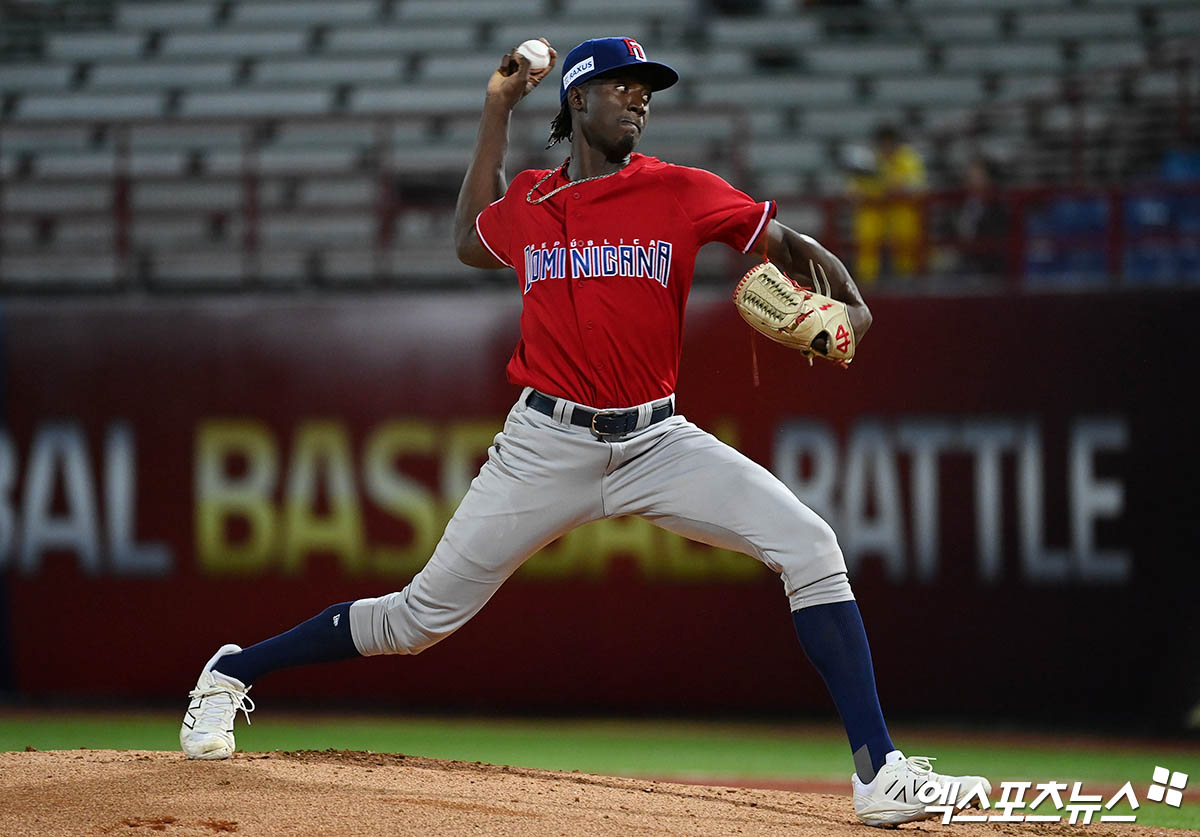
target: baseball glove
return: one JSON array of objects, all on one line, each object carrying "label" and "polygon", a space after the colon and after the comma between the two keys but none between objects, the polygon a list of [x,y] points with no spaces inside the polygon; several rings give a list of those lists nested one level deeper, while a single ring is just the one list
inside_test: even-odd
[{"label": "baseball glove", "polygon": [[[798,350],[812,363],[814,355],[828,359],[844,367],[853,359],[856,341],[845,304],[830,297],[829,283],[822,267],[818,278],[817,267],[810,261],[814,290],[804,288],[785,275],[769,261],[759,264],[746,273],[735,289],[734,301],[740,314],[752,327],[774,341]],[[821,279],[825,280],[822,290]]]}]

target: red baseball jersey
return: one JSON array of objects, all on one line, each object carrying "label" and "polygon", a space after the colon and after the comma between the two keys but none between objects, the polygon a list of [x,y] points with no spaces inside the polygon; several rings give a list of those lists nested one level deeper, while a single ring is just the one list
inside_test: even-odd
[{"label": "red baseball jersey", "polygon": [[[635,153],[626,167],[609,177],[576,184],[534,206],[527,195],[548,171],[525,170],[514,178],[504,197],[484,209],[475,220],[479,239],[494,256],[517,272],[523,297],[520,340],[507,367],[508,381],[598,408],[627,407],[669,396],[675,388],[681,351],[685,307],[698,249],[716,240],[748,253],[777,209],[773,201],[757,202],[710,172],[666,163]],[[533,201],[569,182],[562,166],[532,194]]]}]

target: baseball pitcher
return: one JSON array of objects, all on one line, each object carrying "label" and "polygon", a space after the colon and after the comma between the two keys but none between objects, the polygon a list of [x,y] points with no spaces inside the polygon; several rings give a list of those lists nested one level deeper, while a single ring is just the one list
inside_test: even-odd
[{"label": "baseball pitcher", "polygon": [[[907,757],[893,746],[879,705],[868,643],[835,532],[767,470],[687,420],[676,411],[675,394],[685,311],[697,250],[713,240],[770,259],[739,283],[734,301],[750,325],[808,355],[847,364],[871,326],[871,314],[842,262],[813,239],[777,222],[774,202],[755,200],[708,171],[674,165],[634,152],[649,122],[652,96],[679,80],[673,68],[651,60],[633,37],[589,39],[569,52],[558,78],[559,113],[552,122],[550,143],[569,142],[570,154],[555,170],[525,170],[508,182],[505,167],[509,124],[516,104],[549,77],[554,65],[534,72],[523,52],[509,52],[489,80],[476,146],[456,204],[455,241],[459,260],[474,267],[514,271],[523,303],[519,340],[507,367],[508,380],[522,391],[427,564],[401,592],[334,605],[288,632],[246,648],[226,644],[204,665],[181,729],[181,747],[190,758],[227,758],[234,750],[233,717],[254,708],[247,691],[257,679],[280,668],[370,655],[419,653],[453,633],[475,615],[526,558],[573,528],[599,518],[638,515],[681,536],[750,555],[779,574],[800,643],[826,683],[846,729],[854,765],[852,783],[854,811],[868,825],[887,826],[930,817],[916,793],[927,782],[958,783],[957,803],[991,790],[985,778],[938,776],[924,757]],[[811,289],[792,280],[795,276],[812,277]]]}]

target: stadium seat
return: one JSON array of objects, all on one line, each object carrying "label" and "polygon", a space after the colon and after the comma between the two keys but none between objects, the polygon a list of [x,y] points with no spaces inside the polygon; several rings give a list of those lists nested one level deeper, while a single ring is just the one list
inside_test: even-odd
[{"label": "stadium seat", "polygon": [[[564,60],[569,50],[584,40],[610,33],[613,18],[607,18],[603,22],[591,19],[565,18],[557,17],[538,21],[534,30],[529,22],[519,22],[499,21],[491,31],[491,35],[481,53],[497,59],[507,51],[531,37],[545,37]],[[634,36],[643,35],[642,27],[623,21],[623,33]],[[648,42],[644,45],[653,53],[652,44]]]},{"label": "stadium seat", "polygon": [[95,66],[88,78],[87,90],[159,90],[170,87],[230,87],[234,83],[236,64],[233,60],[215,61],[164,61],[155,60],[132,63],[102,63]]},{"label": "stadium seat", "polygon": [[1185,149],[1171,149],[1164,156],[1161,164],[1160,173],[1163,179],[1174,182],[1200,181],[1200,151],[1193,151]]},{"label": "stadium seat", "polygon": [[376,232],[375,219],[369,212],[332,213],[327,212],[293,214],[285,213],[275,213],[262,219],[259,230],[264,246],[275,247],[282,245],[318,246],[339,244],[368,246],[374,241]]},{"label": "stadium seat", "polygon": [[236,249],[222,247],[186,251],[169,248],[156,248],[152,261],[152,271],[155,284],[165,288],[174,285],[201,285],[233,287],[241,284],[243,277],[243,255]]},{"label": "stadium seat", "polygon": [[1056,104],[1044,110],[1042,124],[1045,129],[1067,135],[1080,128],[1086,132],[1096,131],[1108,125],[1112,117],[1110,109],[1092,105],[1076,107],[1064,104]]},{"label": "stadium seat", "polygon": [[1037,73],[1007,73],[1000,79],[998,96],[1012,102],[1024,100],[1041,100],[1060,99],[1063,88],[1063,79],[1059,74]]},{"label": "stadium seat", "polygon": [[380,7],[378,0],[338,0],[332,3],[325,0],[289,0],[283,3],[276,0],[240,0],[233,4],[230,25],[235,26],[290,26],[351,23],[370,23],[378,18]]},{"label": "stadium seat", "polygon": [[180,151],[184,152],[207,151],[222,149],[242,149],[248,132],[243,123],[193,123],[151,122],[134,125],[130,131],[130,146],[133,151]]},{"label": "stadium seat", "polygon": [[901,76],[888,76],[877,78],[875,82],[874,97],[877,102],[886,105],[923,104],[941,104],[970,105],[983,102],[986,97],[981,80],[975,76],[929,75],[922,76],[909,74]]},{"label": "stadium seat", "polygon": [[465,50],[474,46],[475,34],[471,26],[448,26],[444,24],[415,25],[411,24],[399,26],[393,24],[367,27],[339,27],[331,30],[325,42],[325,53],[330,54],[348,53],[358,56],[377,54],[391,57],[407,53],[428,51],[434,44],[438,50]]},{"label": "stadium seat", "polygon": [[812,46],[804,50],[803,55],[807,68],[819,73],[859,75],[888,73],[919,73],[928,69],[927,48],[917,44],[893,45],[826,44]]},{"label": "stadium seat", "polygon": [[156,0],[152,2],[134,2],[128,1],[115,4],[115,22],[120,29],[164,29],[180,27],[201,27],[213,24],[218,4],[204,0]]},{"label": "stadium seat", "polygon": [[307,178],[300,184],[297,194],[297,207],[336,207],[341,206],[352,208],[372,205],[378,196],[380,186],[377,177],[361,175],[357,176],[335,178],[329,177]]},{"label": "stadium seat", "polygon": [[1117,41],[1107,40],[1105,41],[1093,41],[1082,43],[1079,48],[1078,67],[1089,71],[1102,68],[1139,65],[1145,62],[1147,55],[1145,46],[1142,41],[1124,40]]},{"label": "stadium seat", "polygon": [[202,215],[190,215],[183,217],[165,217],[157,213],[136,214],[131,220],[130,227],[131,244],[135,248],[154,248],[154,247],[187,249],[202,246],[210,239],[209,219]]},{"label": "stadium seat", "polygon": [[1064,197],[1051,200],[1046,206],[1029,212],[1027,231],[1030,238],[1026,267],[1033,284],[1053,284],[1062,285],[1087,284],[1107,281],[1109,269],[1107,248],[1108,204],[1104,197]]},{"label": "stadium seat", "polygon": [[1166,9],[1159,11],[1157,33],[1164,35],[1190,37],[1194,38],[1197,32],[1200,32],[1200,8],[1196,8],[1194,4],[1186,4],[1182,7]]},{"label": "stadium seat", "polygon": [[719,47],[736,47],[756,49],[768,46],[776,47],[797,48],[817,42],[821,39],[821,24],[814,16],[789,16],[776,18],[751,18],[741,19],[719,18],[712,21],[709,26],[709,37],[712,43]]},{"label": "stadium seat", "polygon": [[64,150],[78,151],[91,147],[93,140],[93,131],[91,126],[43,126],[15,122],[11,123],[0,123],[0,147],[6,155],[20,152]]},{"label": "stadium seat", "polygon": [[[1155,97],[1168,98],[1180,95],[1180,78],[1178,73],[1172,70],[1156,71],[1140,74],[1134,83],[1139,97]],[[1193,84],[1196,79],[1192,78],[1188,81]]]},{"label": "stadium seat", "polygon": [[693,49],[683,49],[676,47],[654,49],[653,59],[669,65],[678,71],[684,80],[691,80],[716,75],[746,75],[754,70],[753,54],[743,49],[707,49],[702,51]]},{"label": "stadium seat", "polygon": [[48,36],[46,51],[48,57],[59,60],[78,61],[82,60],[131,59],[139,57],[143,49],[147,37],[141,33],[127,32],[81,31],[53,33]]},{"label": "stadium seat", "polygon": [[308,37],[308,29],[266,29],[259,31],[248,30],[234,31],[172,31],[164,38],[159,54],[166,58],[195,57],[211,58],[218,57],[259,57],[277,55],[299,54],[304,51]]},{"label": "stadium seat", "polygon": [[86,253],[65,254],[56,252],[28,254],[13,254],[5,253],[0,261],[0,272],[7,286],[14,289],[25,287],[31,290],[42,290],[59,286],[111,287],[116,283],[118,275],[117,258],[111,253],[92,250]]},{"label": "stadium seat", "polygon": [[1200,234],[1200,197],[1195,194],[1186,194],[1176,197],[1173,202],[1174,221],[1180,233],[1189,237],[1197,243],[1196,239]]},{"label": "stadium seat", "polygon": [[1191,284],[1200,284],[1200,243],[1193,240],[1182,244],[1176,249],[1176,274],[1179,281]]},{"label": "stadium seat", "polygon": [[66,91],[74,74],[74,67],[68,64],[36,64],[20,65],[0,64],[0,92],[35,91]]},{"label": "stadium seat", "polygon": [[1068,8],[1071,4],[1071,0],[904,0],[914,10],[924,14],[949,12],[976,9],[1019,10],[1034,8]]},{"label": "stadium seat", "polygon": [[29,94],[21,97],[16,113],[17,119],[85,119],[108,120],[154,117],[163,115],[163,97],[157,93],[139,93],[113,94],[71,93],[55,94]]},{"label": "stadium seat", "polygon": [[1057,44],[1037,43],[1013,43],[1009,44],[952,44],[946,48],[944,56],[944,68],[948,71],[997,71],[1002,72],[1057,71],[1062,69],[1064,65],[1061,48]]},{"label": "stadium seat", "polygon": [[242,184],[235,180],[215,181],[199,181],[165,182],[147,181],[134,184],[131,189],[130,203],[135,212],[145,212],[162,209],[171,210],[191,210],[213,212],[231,212],[239,210],[242,206],[243,190]]},{"label": "stadium seat", "polygon": [[393,170],[400,172],[422,173],[437,171],[451,171],[460,175],[465,172],[470,161],[471,146],[455,146],[428,145],[400,147],[394,150],[392,161]]},{"label": "stadium seat", "polygon": [[647,134],[642,143],[691,141],[696,142],[705,142],[731,140],[737,139],[737,121],[738,115],[733,112],[676,110],[672,112],[653,112],[647,126]]},{"label": "stadium seat", "polygon": [[[112,150],[98,151],[45,152],[36,154],[34,167],[37,177],[79,177],[112,176],[119,171],[118,157]],[[127,172],[135,176],[181,175],[184,171],[185,155],[181,152],[157,152],[134,152],[129,157]]]},{"label": "stadium seat", "polygon": [[419,83],[437,83],[442,82],[475,83],[481,90],[498,66],[503,53],[479,52],[452,52],[431,54],[423,58],[420,64]]},{"label": "stadium seat", "polygon": [[[270,142],[271,147],[300,149],[313,148],[349,148],[359,151],[374,147],[379,140],[379,129],[373,120],[361,119],[352,121],[319,119],[315,121],[284,121],[277,128]],[[401,141],[416,142],[423,139],[424,125],[419,123],[403,122],[406,132],[394,128],[396,136],[393,142]]]},{"label": "stadium seat", "polygon": [[1135,243],[1126,250],[1123,263],[1123,278],[1125,283],[1133,285],[1173,283],[1178,277],[1178,264],[1175,249],[1165,244],[1147,244]]},{"label": "stadium seat", "polygon": [[[626,19],[635,19],[639,17],[677,18],[681,16],[686,17],[695,13],[696,7],[694,0],[656,0],[652,3],[647,3],[642,0],[605,0],[602,11],[615,20]],[[590,0],[564,0],[563,12],[567,16],[584,16],[596,13],[596,4]]]},{"label": "stadium seat", "polygon": [[255,84],[287,84],[292,83],[331,84],[356,83],[399,80],[402,76],[403,62],[396,58],[364,58],[307,56],[303,58],[280,58],[264,59],[256,64],[252,77]]},{"label": "stadium seat", "polygon": [[994,12],[987,11],[976,13],[944,13],[923,15],[920,19],[920,30],[927,39],[953,44],[965,41],[976,41],[989,43],[1000,36],[1000,25],[998,16]]},{"label": "stadium seat", "polygon": [[855,87],[852,79],[846,78],[817,78],[810,76],[782,75],[769,81],[756,77],[710,79],[695,88],[696,103],[700,105],[719,104],[753,107],[822,106],[851,103],[855,96]]},{"label": "stadium seat", "polygon": [[[485,21],[498,23],[524,18],[532,18],[542,22],[550,15],[543,0],[407,0],[397,6],[397,18],[402,21],[429,21],[442,22],[447,20],[468,21]],[[541,33],[535,32],[520,40],[530,37],[539,37]]]},{"label": "stadium seat", "polygon": [[253,90],[231,90],[219,92],[189,92],[182,99],[179,110],[182,115],[192,117],[230,117],[235,116],[256,118],[328,113],[332,100],[332,91],[328,89],[277,89],[273,90],[257,89]]},{"label": "stadium seat", "polygon": [[[360,154],[356,149],[348,147],[319,147],[315,148],[266,146],[257,152],[257,171],[263,175],[323,173],[353,171],[357,166]],[[244,170],[245,162],[241,150],[215,151],[207,155],[207,170],[217,174],[238,174]]]},{"label": "stadium seat", "polygon": [[483,83],[466,86],[363,86],[355,90],[350,99],[349,111],[356,114],[378,113],[391,115],[406,114],[453,113],[478,109],[481,102]]},{"label": "stadium seat", "polygon": [[807,170],[830,165],[823,144],[816,142],[785,138],[787,139],[756,140],[750,144],[746,150],[747,162],[751,169],[769,176],[780,170]]},{"label": "stadium seat", "polygon": [[2,273],[2,256],[4,251],[11,251],[20,249],[29,250],[35,245],[38,235],[36,222],[23,219],[5,219],[4,223],[0,225],[0,273]]},{"label": "stadium seat", "polygon": [[815,138],[838,139],[844,138],[867,139],[878,125],[884,122],[902,124],[902,113],[898,108],[890,107],[869,108],[863,107],[844,107],[833,109],[809,109],[805,111],[800,124],[800,132],[802,136]]},{"label": "stadium seat", "polygon": [[1039,11],[1027,10],[1020,13],[1017,19],[1017,29],[1020,37],[1033,39],[1046,38],[1126,37],[1138,31],[1138,20],[1132,8],[1112,10],[1073,9],[1068,11]]}]

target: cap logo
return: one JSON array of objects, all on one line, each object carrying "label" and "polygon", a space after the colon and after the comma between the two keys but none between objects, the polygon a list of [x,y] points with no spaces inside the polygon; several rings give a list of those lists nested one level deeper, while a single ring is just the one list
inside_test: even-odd
[{"label": "cap logo", "polygon": [[577,64],[564,74],[562,81],[564,90],[568,89],[573,81],[581,75],[594,70],[595,62],[594,56],[590,56]]},{"label": "cap logo", "polygon": [[623,40],[628,49],[629,55],[640,61],[646,61],[647,59],[644,49],[636,40],[629,38],[624,38]]}]

